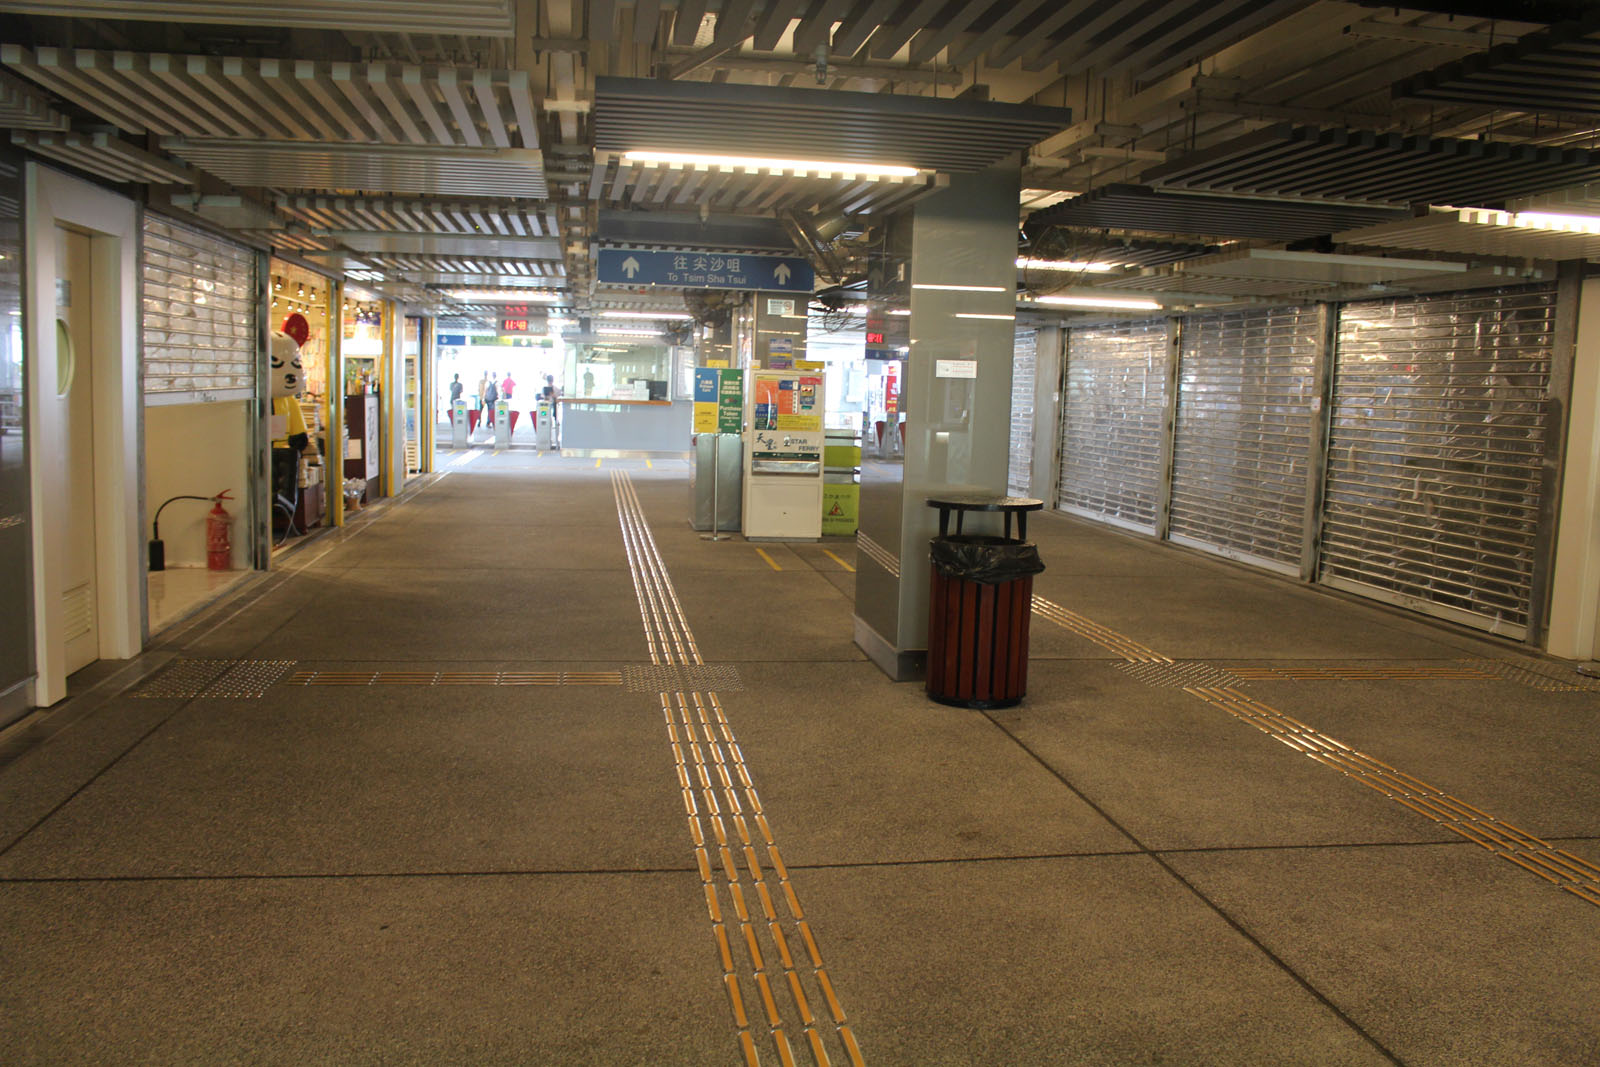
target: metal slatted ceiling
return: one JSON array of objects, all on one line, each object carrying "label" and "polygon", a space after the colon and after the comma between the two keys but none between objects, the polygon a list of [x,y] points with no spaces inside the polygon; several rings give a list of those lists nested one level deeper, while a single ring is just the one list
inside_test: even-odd
[{"label": "metal slatted ceiling", "polygon": [[770,215],[781,210],[855,214],[882,213],[900,209],[947,183],[945,177],[930,173],[909,177],[854,176],[831,178],[800,176],[788,172],[705,165],[624,162],[620,156],[597,152],[589,188],[590,198],[608,205],[666,208],[704,207],[718,213]]},{"label": "metal slatted ceiling", "polygon": [[1188,316],[1183,320],[1171,498],[1170,540],[1297,575],[1299,571],[1306,506],[1316,358],[1322,329],[1319,311],[1307,305]]},{"label": "metal slatted ceiling", "polygon": [[1273,249],[1243,249],[1205,256],[1174,265],[1171,269],[1176,274],[1253,279],[1281,279],[1324,284],[1352,284],[1389,282],[1411,276],[1466,270],[1464,264],[1438,261],[1292,251]]},{"label": "metal slatted ceiling", "polygon": [[528,72],[448,67],[113,52],[46,47],[33,50],[8,43],[0,46],[0,62],[128,132],[214,138],[538,148],[535,112]]},{"label": "metal slatted ceiling", "polygon": [[273,230],[239,230],[242,235],[274,248],[304,252],[331,250],[335,246],[331,240],[313,235],[292,228]]},{"label": "metal slatted ceiling", "polygon": [[441,256],[414,254],[371,253],[361,255],[361,261],[379,269],[392,273],[449,275],[454,274],[491,275],[545,278],[559,278],[565,274],[561,260],[510,259],[479,256]]},{"label": "metal slatted ceiling", "polygon": [[1066,383],[1062,396],[1059,502],[1061,510],[1147,531],[1154,531],[1162,491],[1161,476],[1169,355],[1169,327],[1166,319],[1145,319],[1069,330],[1066,354]]},{"label": "metal slatted ceiling", "polygon": [[1117,263],[1132,266],[1153,267],[1195,258],[1215,251],[1215,246],[1194,243],[1129,240],[1120,242],[1112,241],[1074,243],[1071,248],[1071,258],[1084,261]]},{"label": "metal slatted ceiling", "polygon": [[1152,233],[1209,235],[1218,237],[1289,241],[1405,217],[1406,213],[1395,208],[1259,199],[1241,196],[1204,195],[1158,190],[1143,185],[1111,184],[1030,215],[1030,224],[1125,230]]},{"label": "metal slatted ceiling", "polygon": [[7,74],[0,73],[0,125],[16,128],[66,131],[70,126],[69,120],[53,108],[47,96],[29,84]]},{"label": "metal slatted ceiling", "polygon": [[1066,128],[1072,120],[1069,110],[976,101],[770,87],[597,77],[593,118],[596,149],[604,151],[653,150],[902,165],[951,172],[978,171]]},{"label": "metal slatted ceiling", "polygon": [[1600,233],[1564,231],[1558,224],[1550,229],[1531,229],[1511,226],[1512,216],[1505,212],[1475,209],[1434,212],[1424,217],[1336,234],[1333,239],[1341,244],[1428,250],[1488,256],[1558,260],[1600,257]]},{"label": "metal slatted ceiling", "polygon": [[298,189],[454,196],[519,196],[543,200],[548,194],[540,153],[536,150],[415,148],[385,145],[349,145],[185,140],[180,138],[164,138],[161,147],[235,185]]},{"label": "metal slatted ceiling", "polygon": [[1279,124],[1188,155],[1145,172],[1144,178],[1154,184],[1197,190],[1381,202],[1494,206],[1511,197],[1600,178],[1600,153],[1577,149],[1449,139]]},{"label": "metal slatted ceiling", "polygon": [[504,199],[456,201],[365,198],[287,197],[278,202],[282,212],[308,226],[322,231],[347,231],[406,232],[465,235],[478,234],[511,237],[554,237],[558,232],[553,210],[542,210],[534,205]]},{"label": "metal slatted ceiling", "polygon": [[13,130],[11,142],[34,153],[56,159],[92,174],[118,182],[194,185],[196,177],[191,169],[123,142],[107,132],[84,133]]},{"label": "metal slatted ceiling", "polygon": [[54,0],[9,0],[5,9],[15,13],[83,18],[118,19],[258,26],[351,29],[387,32],[511,37],[513,30],[511,0],[453,0],[448,5],[425,0],[208,0]]},{"label": "metal slatted ceiling", "polygon": [[[1092,69],[1097,74],[1133,73],[1143,80],[1152,79],[1249,35],[1301,9],[1312,6],[1309,0],[1171,0],[1167,3],[1142,0],[1091,3],[1079,0],[1052,5],[1041,25],[1048,26],[1052,39],[1023,61],[1024,70],[1042,70],[1054,61],[1064,75],[1078,74]],[[1007,50],[998,58],[1039,47],[1030,42]]]},{"label": "metal slatted ceiling", "polygon": [[1559,24],[1411,77],[1394,84],[1392,94],[1397,99],[1421,99],[1531,112],[1560,112],[1572,114],[1600,114],[1600,43],[1593,35],[1600,31],[1600,10],[1590,10],[1577,21]]},{"label": "metal slatted ceiling", "polygon": [[1321,581],[1517,638],[1526,631],[1539,509],[1555,308],[1554,287],[1348,304],[1341,309],[1324,512]]}]

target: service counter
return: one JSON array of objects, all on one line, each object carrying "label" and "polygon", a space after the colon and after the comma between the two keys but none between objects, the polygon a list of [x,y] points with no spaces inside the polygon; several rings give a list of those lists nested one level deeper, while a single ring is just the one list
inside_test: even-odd
[{"label": "service counter", "polygon": [[686,453],[691,447],[692,401],[573,398],[559,398],[560,444],[563,450],[606,450]]}]

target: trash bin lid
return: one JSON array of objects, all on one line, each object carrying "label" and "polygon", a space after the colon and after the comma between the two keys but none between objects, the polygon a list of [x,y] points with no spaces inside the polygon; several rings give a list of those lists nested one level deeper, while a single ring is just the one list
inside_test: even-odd
[{"label": "trash bin lid", "polygon": [[927,497],[926,505],[944,510],[1003,512],[1022,512],[1042,510],[1043,500],[998,495],[978,492],[950,492]]}]

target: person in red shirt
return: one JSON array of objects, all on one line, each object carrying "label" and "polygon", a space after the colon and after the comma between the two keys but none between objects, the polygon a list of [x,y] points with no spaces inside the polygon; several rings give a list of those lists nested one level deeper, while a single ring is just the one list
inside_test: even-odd
[{"label": "person in red shirt", "polygon": [[504,399],[510,400],[513,394],[513,390],[516,384],[513,379],[509,370],[500,385],[499,392],[500,397]]}]

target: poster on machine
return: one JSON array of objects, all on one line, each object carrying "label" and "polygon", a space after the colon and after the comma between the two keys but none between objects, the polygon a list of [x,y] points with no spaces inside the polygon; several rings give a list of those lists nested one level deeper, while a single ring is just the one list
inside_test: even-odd
[{"label": "poster on machine", "polygon": [[821,431],[823,427],[823,406],[822,377],[815,375],[798,375],[786,372],[765,372],[756,374],[755,389],[754,427],[758,429],[796,431]]},{"label": "poster on machine", "polygon": [[787,371],[766,370],[753,372],[750,456],[767,470],[778,471],[786,464],[802,463],[806,472],[819,471],[823,444],[824,396],[822,375]]}]

